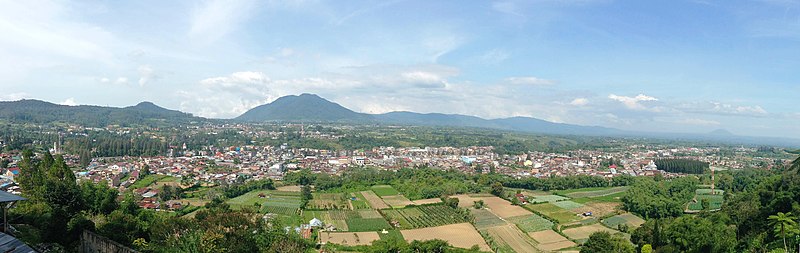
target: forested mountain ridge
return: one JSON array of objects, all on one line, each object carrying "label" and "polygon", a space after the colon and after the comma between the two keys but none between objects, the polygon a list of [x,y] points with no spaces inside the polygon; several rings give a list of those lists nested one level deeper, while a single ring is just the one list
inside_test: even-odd
[{"label": "forested mountain ridge", "polygon": [[0,101],[0,120],[4,120],[17,123],[33,123],[42,124],[60,122],[95,127],[103,127],[109,125],[134,125],[139,124],[155,126],[167,123],[179,123],[206,120],[187,113],[163,108],[149,102],[144,102],[137,105],[123,108],[84,105],[74,106],[61,105],[38,100]]}]

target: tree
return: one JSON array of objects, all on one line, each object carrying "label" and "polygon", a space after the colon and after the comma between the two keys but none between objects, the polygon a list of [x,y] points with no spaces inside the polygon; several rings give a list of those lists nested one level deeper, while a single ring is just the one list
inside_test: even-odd
[{"label": "tree", "polygon": [[771,215],[767,218],[774,227],[774,231],[782,236],[785,251],[788,252],[788,247],[786,241],[786,234],[789,229],[793,228],[797,224],[793,217],[791,212],[785,213],[779,212],[775,215]]},{"label": "tree", "polygon": [[451,207],[454,208],[458,208],[459,203],[459,199],[457,198],[445,197],[444,201],[446,205]]},{"label": "tree", "polygon": [[484,201],[483,200],[473,201],[473,206],[475,209],[479,209],[483,208],[484,204]]},{"label": "tree", "polygon": [[502,198],[503,197],[504,189],[502,183],[498,182],[494,182],[491,186],[491,191],[490,193],[494,195]]},{"label": "tree", "polygon": [[651,253],[653,252],[653,248],[651,244],[647,244],[643,245],[641,249],[641,253]]},{"label": "tree", "polygon": [[581,248],[580,253],[634,253],[635,249],[633,245],[622,237],[612,236],[609,232],[604,231],[591,234],[587,242]]}]

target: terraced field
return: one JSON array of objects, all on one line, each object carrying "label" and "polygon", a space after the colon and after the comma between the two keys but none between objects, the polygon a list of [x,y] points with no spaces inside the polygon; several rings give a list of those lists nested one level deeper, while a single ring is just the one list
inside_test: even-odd
[{"label": "terraced field", "polygon": [[526,215],[513,217],[507,219],[508,221],[513,223],[517,225],[523,232],[533,232],[545,230],[549,230],[553,227],[554,223],[553,222],[535,214]]},{"label": "terraced field", "polygon": [[548,217],[557,221],[562,224],[571,222],[579,219],[579,217],[574,213],[557,206],[551,203],[545,203],[541,204],[529,204],[528,207]]},{"label": "terraced field", "polygon": [[513,224],[508,225],[500,226],[493,227],[486,229],[489,235],[496,241],[502,244],[511,248],[516,252],[540,252],[537,247],[537,243],[531,238],[520,230]]},{"label": "terraced field", "polygon": [[471,218],[470,216],[464,209],[456,209],[443,205],[430,205],[426,206],[412,207],[400,209],[381,210],[388,219],[399,222],[400,228],[406,229],[438,226],[456,223],[470,222]]}]

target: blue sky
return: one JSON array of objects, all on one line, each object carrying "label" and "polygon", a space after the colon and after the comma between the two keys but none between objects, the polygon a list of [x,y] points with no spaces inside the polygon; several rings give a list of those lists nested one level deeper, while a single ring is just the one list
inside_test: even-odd
[{"label": "blue sky", "polygon": [[800,0],[702,1],[531,0],[527,1],[152,1],[0,1],[0,101],[33,98],[71,105],[80,104],[126,106],[145,101],[207,117],[228,118],[287,94],[315,93],[359,112],[378,113],[399,110],[466,114],[489,118],[528,116],[559,122],[658,132],[706,132],[724,128],[736,134],[800,138],[800,110],[796,104],[800,81]]}]

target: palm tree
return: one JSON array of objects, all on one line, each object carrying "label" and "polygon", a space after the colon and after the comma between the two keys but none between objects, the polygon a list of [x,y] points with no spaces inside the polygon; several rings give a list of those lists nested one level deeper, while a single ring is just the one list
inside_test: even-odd
[{"label": "palm tree", "polygon": [[796,222],[792,216],[791,212],[785,213],[779,212],[775,215],[769,215],[768,219],[775,228],[775,232],[780,233],[781,237],[782,235],[785,252],[788,252],[788,247],[786,243],[786,230],[796,225]]}]

